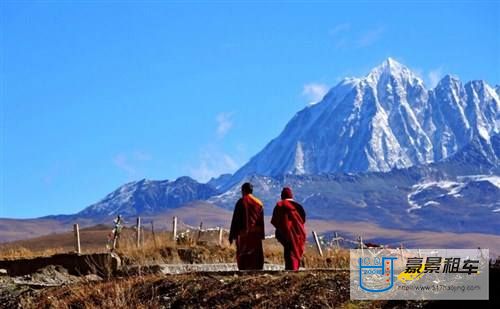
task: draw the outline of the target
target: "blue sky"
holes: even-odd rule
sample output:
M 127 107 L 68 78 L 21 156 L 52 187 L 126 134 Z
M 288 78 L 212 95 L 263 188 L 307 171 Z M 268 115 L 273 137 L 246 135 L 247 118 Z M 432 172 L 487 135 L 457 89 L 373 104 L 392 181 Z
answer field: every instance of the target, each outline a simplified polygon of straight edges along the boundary
M 401 3 L 394 1 L 336 2 L 194 2 L 118 2 L 81 1 L 72 3 L 55 1 L 35 2 L 1 2 L 0 7 L 1 88 L 0 217 L 22 218 L 63 213 L 74 213 L 97 201 L 122 184 L 137 179 L 173 179 L 186 174 L 202 181 L 221 173 L 234 171 L 279 133 L 292 116 L 345 76 L 361 76 L 390 56 L 414 69 L 430 86 L 446 73 L 458 75 L 462 80 L 484 79 L 491 84 L 500 84 L 500 2 L 462 1 L 426 1 Z

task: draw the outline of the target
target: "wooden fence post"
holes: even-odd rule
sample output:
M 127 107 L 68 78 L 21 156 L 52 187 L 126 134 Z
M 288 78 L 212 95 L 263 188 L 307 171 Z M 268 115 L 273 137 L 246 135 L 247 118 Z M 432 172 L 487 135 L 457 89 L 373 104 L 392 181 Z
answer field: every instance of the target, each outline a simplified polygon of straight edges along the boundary
M 359 236 L 358 241 L 359 239 L 359 246 L 361 250 L 361 255 L 364 256 L 364 245 L 363 241 L 362 236 Z
M 198 235 L 196 243 L 198 243 L 201 237 L 202 231 L 203 223 L 201 220 L 199 228 Z
M 401 261 L 402 265 L 405 265 L 404 260 L 403 249 L 403 245 L 401 242 L 400 246 L 399 251 L 400 249 L 400 253 Z
M 141 235 L 141 221 L 140 217 L 137 217 L 136 230 L 136 244 L 138 248 L 140 247 Z
M 313 236 L 315 241 L 318 252 L 319 253 L 321 257 L 323 257 L 323 253 L 321 248 L 321 244 L 320 243 L 316 232 L 314 231 L 312 231 Z
M 155 235 L 154 226 L 154 222 L 152 219 L 151 224 L 152 235 L 153 239 L 155 248 L 157 248 L 157 244 Z
M 81 254 L 80 237 L 79 230 L 79 226 L 78 224 L 74 224 L 74 241 L 75 251 L 77 254 Z
M 173 217 L 172 228 L 173 236 L 173 240 L 176 241 L 177 237 L 177 217 L 175 216 Z
M 336 248 L 338 249 L 340 248 L 339 241 L 339 237 L 337 232 L 334 233 L 335 239 Z
M 218 242 L 219 246 L 222 246 L 223 236 L 223 231 L 222 227 L 219 227 L 218 230 Z
M 141 221 L 141 247 L 144 247 L 145 241 L 145 232 L 144 232 L 145 230 L 143 225 Z

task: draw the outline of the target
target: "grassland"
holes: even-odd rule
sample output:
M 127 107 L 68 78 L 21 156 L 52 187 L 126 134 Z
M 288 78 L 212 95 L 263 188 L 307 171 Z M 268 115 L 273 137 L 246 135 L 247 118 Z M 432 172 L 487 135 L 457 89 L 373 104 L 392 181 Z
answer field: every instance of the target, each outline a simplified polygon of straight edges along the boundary
M 484 308 L 493 305 L 495 301 L 475 303 L 466 302 L 456 303 L 405 301 L 350 301 L 349 296 L 349 278 L 347 269 L 349 261 L 348 250 L 342 249 L 325 248 L 323 257 L 319 256 L 315 248 L 309 244 L 301 264 L 307 271 L 295 272 L 226 272 L 219 273 L 207 272 L 167 275 L 154 272 L 121 272 L 109 278 L 90 276 L 75 277 L 56 267 L 45 269 L 28 277 L 40 280 L 57 278 L 59 283 L 54 286 L 39 286 L 21 283 L 18 278 L 0 276 L 0 308 L 434 308 L 451 305 L 455 307 L 479 305 Z M 235 248 L 227 243 L 227 234 L 223 234 L 223 242 L 219 244 L 217 231 L 206 232 L 198 239 L 197 230 L 184 235 L 181 241 L 173 242 L 171 232 L 157 231 L 153 234 L 151 230 L 146 230 L 140 247 L 136 246 L 135 230 L 126 227 L 123 232 L 117 252 L 125 266 L 144 266 L 160 264 L 188 264 L 233 263 L 235 259 Z M 0 245 L 0 259 L 14 259 L 68 252 L 73 250 L 73 233 L 66 232 Z M 85 253 L 106 252 L 106 239 L 112 228 L 100 225 L 81 230 L 82 248 Z M 265 239 L 264 244 L 265 262 L 271 264 L 283 264 L 282 247 L 273 239 Z M 494 275 L 491 290 L 498 289 L 498 274 Z

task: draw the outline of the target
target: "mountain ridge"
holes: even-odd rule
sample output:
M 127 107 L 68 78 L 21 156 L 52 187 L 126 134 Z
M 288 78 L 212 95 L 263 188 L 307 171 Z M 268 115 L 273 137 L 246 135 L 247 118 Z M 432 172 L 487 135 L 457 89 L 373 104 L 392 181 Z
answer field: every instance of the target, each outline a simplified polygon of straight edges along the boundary
M 150 214 L 170 208 L 175 208 L 183 205 L 189 202 L 206 199 L 216 194 L 216 189 L 210 185 L 201 183 L 187 176 L 182 176 L 173 181 L 165 180 L 156 181 L 144 179 L 125 184 L 109 194 L 102 200 L 88 207 L 76 214 L 77 216 L 86 217 L 106 217 L 115 216 L 119 214 L 127 216 L 134 216 L 140 214 Z
M 127 217 L 150 216 L 166 211 L 171 211 L 190 203 L 208 203 L 230 211 L 240 195 L 240 184 L 245 181 L 253 181 L 256 193 L 266 203 L 265 212 L 269 215 L 283 185 L 291 186 L 311 218 L 323 218 L 348 221 L 372 222 L 382 226 L 400 229 L 422 228 L 428 230 L 499 234 L 500 198 L 500 85 L 495 88 L 480 80 L 463 83 L 456 77 L 446 74 L 432 90 L 426 89 L 422 80 L 408 68 L 390 58 L 361 78 L 346 78 L 329 90 L 322 100 L 299 111 L 287 124 L 282 132 L 234 174 L 223 174 L 202 184 L 185 175 L 174 180 L 140 180 L 124 184 L 99 201 L 72 215 L 56 215 L 39 218 L 69 224 L 77 219 L 82 225 L 109 222 L 111 218 L 119 214 Z
M 268 144 L 264 149 L 233 175 L 225 173 L 203 185 L 188 177 L 181 177 L 174 181 L 158 181 L 144 180 L 128 183 L 109 194 L 105 198 L 76 214 L 82 217 L 107 217 L 119 214 L 130 216 L 154 213 L 169 208 L 175 208 L 189 202 L 200 200 L 207 200 L 227 209 L 232 208 L 233 200 L 238 198 L 240 185 L 244 180 L 253 179 L 262 184 L 268 181 L 272 183 L 277 181 L 285 186 L 286 181 L 279 181 L 288 175 L 303 175 L 315 181 L 313 175 L 339 175 L 353 173 L 362 175 L 372 172 L 382 172 L 378 178 L 390 178 L 390 172 L 408 169 L 407 173 L 418 175 L 431 170 L 436 179 L 468 175 L 498 173 L 500 146 L 500 136 L 498 132 L 498 98 L 484 81 L 471 81 L 462 85 L 458 78 L 451 75 L 445 75 L 433 90 L 426 91 L 422 80 L 407 68 L 390 57 L 363 78 L 346 78 L 328 92 L 321 102 L 307 107 L 297 113 L 286 126 L 282 133 Z M 308 164 L 304 158 L 306 154 L 301 142 L 297 143 L 295 152 L 285 149 L 275 155 L 265 158 L 264 163 L 272 165 L 276 163 L 275 170 L 261 172 L 247 168 L 259 155 L 280 146 L 280 138 L 299 135 L 303 132 L 321 132 L 321 126 L 331 120 L 339 120 L 342 125 L 343 115 L 351 115 L 349 109 L 345 110 L 348 114 L 336 113 L 343 103 L 351 108 L 375 107 L 372 115 L 385 113 L 389 116 L 395 109 L 399 115 L 393 116 L 403 122 L 395 122 L 400 129 L 413 125 L 415 136 L 413 140 L 407 139 L 406 143 L 413 143 L 413 147 L 405 157 L 408 161 L 389 169 L 333 170 L 326 169 L 313 172 L 308 171 Z M 437 146 L 443 140 L 437 139 L 438 132 L 448 132 L 451 145 L 446 145 L 437 150 L 432 147 L 432 138 Z M 461 120 L 462 127 L 453 127 L 443 115 L 453 113 Z M 352 101 L 363 87 L 371 99 L 368 103 L 359 100 Z M 340 135 L 349 139 L 354 135 L 354 127 L 348 125 Z M 409 109 L 412 116 L 403 121 L 400 112 Z M 463 140 L 451 139 L 453 132 L 458 132 L 465 136 Z M 324 152 L 325 160 L 335 162 L 336 158 Z M 409 202 L 399 201 L 400 208 L 408 208 Z M 218 197 L 224 196 L 232 202 L 221 201 Z M 282 171 L 292 162 L 293 169 Z M 479 115 L 477 110 L 481 108 L 486 112 Z M 349 159 L 355 161 L 362 153 Z M 419 155 L 419 149 L 428 151 Z M 381 131 L 388 130 L 393 128 L 381 128 Z M 434 133 L 427 136 L 426 130 Z M 449 110 L 444 107 L 457 107 Z M 470 123 L 480 124 L 474 127 Z M 449 148 L 455 151 L 448 153 Z M 409 93 L 413 94 L 405 100 Z M 436 176 L 440 170 L 441 176 Z M 397 96 L 404 98 L 398 100 Z
M 449 156 L 480 136 L 489 143 L 489 136 L 500 132 L 499 112 L 500 108 L 500 100 L 495 90 L 484 81 L 470 81 L 463 84 L 455 77 L 446 74 L 432 91 L 426 89 L 422 80 L 408 68 L 390 58 L 362 78 L 346 78 L 330 90 L 321 101 L 298 112 L 287 124 L 282 132 L 236 172 L 224 187 L 226 189 L 249 174 L 276 176 L 283 174 L 314 174 L 328 172 L 388 171 L 394 168 L 401 168 L 438 161 Z

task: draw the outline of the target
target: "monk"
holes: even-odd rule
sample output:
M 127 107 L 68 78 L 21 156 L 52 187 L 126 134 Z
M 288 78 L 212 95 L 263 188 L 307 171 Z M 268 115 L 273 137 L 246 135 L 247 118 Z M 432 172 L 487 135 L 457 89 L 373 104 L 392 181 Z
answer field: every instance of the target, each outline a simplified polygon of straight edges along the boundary
M 283 245 L 284 249 L 285 269 L 295 271 L 299 269 L 300 264 L 305 248 L 306 233 L 305 228 L 306 215 L 302 206 L 293 199 L 293 194 L 291 189 L 287 187 L 284 187 L 281 193 L 281 200 L 275 206 L 271 222 L 276 229 L 276 233 L 275 234 L 278 241 Z
M 237 253 L 237 264 L 239 270 L 263 270 L 264 259 L 262 241 L 265 237 L 264 230 L 264 224 L 263 203 L 258 199 L 252 195 L 253 191 L 253 186 L 247 182 L 242 185 L 241 190 L 242 196 L 236 203 L 232 219 L 229 237 L 229 243 L 236 241 Z

